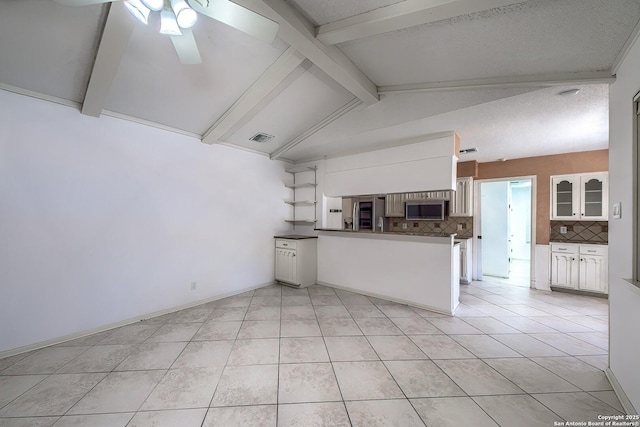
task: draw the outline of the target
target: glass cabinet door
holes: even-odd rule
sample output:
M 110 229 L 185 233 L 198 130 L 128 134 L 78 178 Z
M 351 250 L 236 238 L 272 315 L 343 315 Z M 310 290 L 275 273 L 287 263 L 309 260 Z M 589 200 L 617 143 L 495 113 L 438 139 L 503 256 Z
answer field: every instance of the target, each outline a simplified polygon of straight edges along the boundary
M 578 219 L 578 200 L 580 188 L 579 185 L 579 179 L 576 177 L 564 176 L 552 177 L 552 212 L 551 219 Z
M 604 221 L 608 220 L 608 172 L 596 172 L 592 173 L 551 176 L 551 220 L 581 220 Z
M 584 182 L 584 209 L 583 216 L 588 217 L 598 217 L 602 216 L 603 194 L 603 182 L 597 179 L 592 179 Z
M 607 189 L 608 181 L 606 173 L 596 173 L 592 174 L 586 174 L 581 177 L 581 219 L 602 220 L 607 220 L 608 188 Z
M 569 217 L 573 215 L 574 208 L 573 205 L 573 194 L 575 190 L 571 181 L 566 180 L 562 180 L 556 184 L 556 210 L 557 216 L 564 216 Z

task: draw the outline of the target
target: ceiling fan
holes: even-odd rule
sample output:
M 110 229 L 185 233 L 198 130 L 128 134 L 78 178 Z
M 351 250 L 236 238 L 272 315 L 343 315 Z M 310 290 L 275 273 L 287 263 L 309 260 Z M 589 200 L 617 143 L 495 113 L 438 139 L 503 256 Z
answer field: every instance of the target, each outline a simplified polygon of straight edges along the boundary
M 160 20 L 161 24 L 160 33 L 170 36 L 182 64 L 198 64 L 202 62 L 196 42 L 190 29 L 195 23 L 199 13 L 224 23 L 268 43 L 273 41 L 279 29 L 279 24 L 265 17 L 228 0 L 123 0 L 124 5 L 131 14 L 140 22 L 147 24 L 149 13 L 154 12 L 160 12 Z M 54 0 L 55 2 L 68 6 L 84 6 L 111 2 L 115 3 L 121 0 Z

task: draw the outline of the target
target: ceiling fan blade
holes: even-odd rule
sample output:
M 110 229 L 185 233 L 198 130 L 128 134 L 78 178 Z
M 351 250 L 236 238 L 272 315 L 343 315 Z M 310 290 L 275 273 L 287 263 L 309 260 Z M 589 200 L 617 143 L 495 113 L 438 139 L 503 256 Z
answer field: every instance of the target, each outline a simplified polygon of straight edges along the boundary
M 110 2 L 119 1 L 117 0 L 53 0 L 56 2 L 63 5 L 68 6 L 85 6 L 105 3 Z
M 267 18 L 228 0 L 189 0 L 190 6 L 198 12 L 235 28 L 248 34 L 264 41 L 270 43 L 274 40 L 279 28 L 279 24 Z
M 202 60 L 195 39 L 191 30 L 189 29 L 182 29 L 182 36 L 170 36 L 181 63 L 186 65 L 201 64 Z

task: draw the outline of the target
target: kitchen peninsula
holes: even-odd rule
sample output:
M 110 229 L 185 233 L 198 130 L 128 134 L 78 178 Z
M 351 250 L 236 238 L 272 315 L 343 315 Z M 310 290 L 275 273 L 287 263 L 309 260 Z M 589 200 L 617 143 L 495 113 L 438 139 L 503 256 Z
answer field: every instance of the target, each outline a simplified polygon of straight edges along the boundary
M 318 256 L 317 276 L 318 283 L 354 291 L 451 315 L 455 310 L 459 302 L 459 245 L 454 242 L 454 235 L 438 236 L 414 235 L 390 233 L 374 233 L 332 230 L 319 230 L 317 246 Z

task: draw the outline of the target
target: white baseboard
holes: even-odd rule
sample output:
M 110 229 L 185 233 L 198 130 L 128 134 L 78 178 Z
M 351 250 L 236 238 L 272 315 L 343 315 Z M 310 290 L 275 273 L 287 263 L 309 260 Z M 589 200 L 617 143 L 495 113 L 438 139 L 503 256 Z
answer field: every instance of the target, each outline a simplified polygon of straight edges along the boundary
M 624 410 L 625 410 L 625 414 L 632 415 L 637 415 L 638 413 L 626 395 L 620 384 L 610 368 L 606 368 L 604 372 L 610 383 Z
M 382 299 L 398 303 L 403 304 L 422 309 L 435 312 L 440 314 L 444 314 L 450 316 L 454 313 L 448 313 L 440 309 L 433 307 L 421 304 L 417 304 L 411 301 L 400 299 L 380 294 L 368 292 L 346 286 L 332 284 L 326 282 L 318 281 L 317 284 L 329 287 L 348 291 L 353 292 L 364 295 Z
M 76 333 L 28 345 L 13 349 L 0 352 L 0 359 L 58 344 L 90 335 L 135 323 L 141 321 L 150 319 L 210 302 L 218 300 L 274 284 L 275 280 L 264 284 L 258 285 L 200 300 L 143 315 L 117 322 Z

